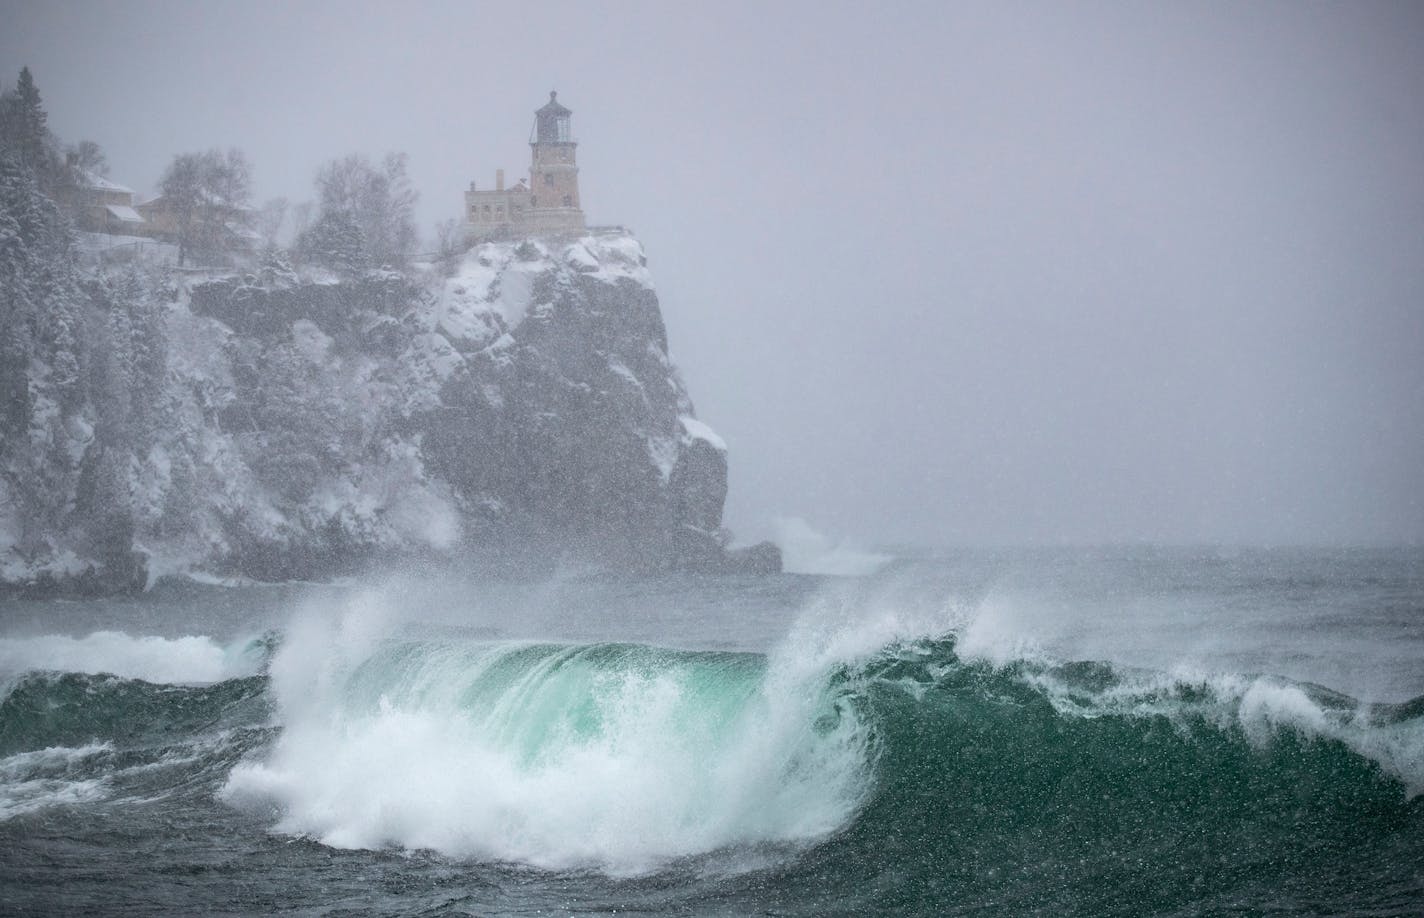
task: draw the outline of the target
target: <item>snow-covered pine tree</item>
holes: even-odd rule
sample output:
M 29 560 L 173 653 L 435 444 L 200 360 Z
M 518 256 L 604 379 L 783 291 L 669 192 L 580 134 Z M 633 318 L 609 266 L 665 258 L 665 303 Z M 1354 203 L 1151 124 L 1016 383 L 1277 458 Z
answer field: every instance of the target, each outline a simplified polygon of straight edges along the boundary
M 0 96 L 0 149 L 13 155 L 24 169 L 28 170 L 45 192 L 53 194 L 60 184 L 62 171 L 56 144 L 47 127 L 47 115 L 38 89 L 28 67 L 22 67 L 16 89 Z
M 365 235 L 361 226 L 348 210 L 324 210 L 319 219 L 297 240 L 296 251 L 304 259 L 347 274 L 357 274 L 367 267 L 369 260 Z
M 419 194 L 411 187 L 407 173 L 407 156 L 403 153 L 389 153 L 378 167 L 364 156 L 353 154 L 327 163 L 318 173 L 316 181 L 322 215 L 344 213 L 360 226 L 366 252 L 375 266 L 402 267 L 414 249 L 417 236 L 412 213 Z

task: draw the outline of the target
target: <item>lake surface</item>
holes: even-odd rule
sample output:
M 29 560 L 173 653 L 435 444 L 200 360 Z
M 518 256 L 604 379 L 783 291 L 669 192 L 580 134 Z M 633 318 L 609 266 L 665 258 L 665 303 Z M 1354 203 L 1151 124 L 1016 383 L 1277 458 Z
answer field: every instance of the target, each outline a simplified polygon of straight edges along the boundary
M 1424 553 L 1417 550 L 1208 550 L 1132 549 L 903 552 L 872 576 L 622 579 L 573 573 L 535 584 L 481 582 L 444 573 L 405 573 L 344 585 L 227 586 L 165 584 L 140 598 L 0 603 L 0 912 L 27 914 L 529 914 L 641 912 L 664 914 L 1413 914 L 1424 899 Z

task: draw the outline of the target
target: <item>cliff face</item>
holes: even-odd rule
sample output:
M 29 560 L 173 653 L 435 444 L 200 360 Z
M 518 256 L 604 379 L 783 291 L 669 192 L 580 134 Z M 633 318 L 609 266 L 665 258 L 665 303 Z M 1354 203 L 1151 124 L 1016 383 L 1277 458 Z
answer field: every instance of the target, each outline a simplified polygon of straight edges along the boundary
M 425 366 L 439 382 L 438 401 L 420 421 L 424 454 L 431 469 L 478 512 L 469 515 L 482 542 L 498 545 L 544 544 L 549 550 L 568 545 L 582 556 L 623 566 L 662 567 L 704 563 L 721 550 L 717 540 L 726 488 L 725 448 L 716 434 L 695 419 L 691 403 L 667 356 L 666 333 L 641 246 L 629 235 L 606 235 L 560 246 L 487 244 L 476 249 L 442 290 L 411 349 L 410 367 Z
M 44 510 L 52 525 L 24 533 L 4 522 L 37 509 L 20 507 L 16 491 L 0 495 L 0 577 L 12 585 L 86 583 L 110 590 L 164 573 L 198 572 L 263 579 L 320 578 L 403 558 L 461 558 L 479 564 L 541 567 L 562 560 L 636 570 L 726 568 L 720 528 L 726 485 L 726 450 L 717 435 L 699 421 L 667 354 L 665 329 L 640 243 L 618 232 L 565 241 L 489 242 L 470 251 L 449 278 L 416 282 L 390 271 L 343 278 L 271 264 L 252 274 L 191 281 L 129 271 L 122 283 L 135 313 L 159 315 L 163 362 L 140 413 L 148 420 L 130 430 L 96 394 L 45 429 L 43 450 L 67 458 Z M 85 480 L 103 483 L 103 499 L 86 499 Z

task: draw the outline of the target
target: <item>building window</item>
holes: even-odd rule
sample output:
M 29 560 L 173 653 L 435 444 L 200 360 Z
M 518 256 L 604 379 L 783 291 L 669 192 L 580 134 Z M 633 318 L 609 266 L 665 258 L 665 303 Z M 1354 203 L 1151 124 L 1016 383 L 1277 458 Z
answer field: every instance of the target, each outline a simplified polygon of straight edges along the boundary
M 563 205 L 567 207 L 573 206 L 572 195 L 563 195 Z
M 483 205 L 483 212 L 485 219 L 489 219 L 491 213 L 491 209 L 490 205 Z
M 531 208 L 537 208 L 538 204 L 538 200 L 537 196 L 531 196 Z
M 544 181 L 545 185 L 553 186 L 555 182 L 555 179 L 553 173 L 547 172 L 544 175 Z
M 502 220 L 504 216 L 504 210 L 503 206 L 496 207 L 495 214 L 496 218 Z

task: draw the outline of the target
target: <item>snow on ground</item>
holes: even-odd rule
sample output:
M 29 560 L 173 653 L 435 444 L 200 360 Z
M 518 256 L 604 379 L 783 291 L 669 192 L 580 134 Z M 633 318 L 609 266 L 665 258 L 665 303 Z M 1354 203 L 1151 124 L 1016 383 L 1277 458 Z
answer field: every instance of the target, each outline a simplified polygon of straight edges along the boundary
M 684 441 L 689 443 L 695 440 L 704 440 L 715 449 L 722 452 L 727 452 L 726 442 L 709 426 L 703 422 L 689 415 L 680 415 L 679 420 L 684 431 Z
M 522 321 L 530 308 L 534 279 L 553 267 L 541 245 L 532 245 L 537 257 L 526 260 L 517 257 L 515 243 L 486 243 L 471 250 L 460 264 L 454 276 L 445 281 L 439 297 L 437 324 L 441 330 L 455 339 L 481 345 L 497 339 L 502 332 L 515 329 Z
M 60 579 L 79 576 L 94 566 L 93 562 L 83 560 L 73 551 L 67 548 L 61 548 L 37 563 L 31 563 L 13 551 L 0 552 L 0 582 L 13 583 L 29 583 L 44 575 Z
M 452 339 L 481 347 L 497 342 L 502 332 L 513 332 L 524 319 L 532 305 L 534 280 L 560 265 L 586 277 L 612 284 L 626 278 L 646 287 L 653 285 L 641 244 L 628 234 L 590 234 L 563 247 L 556 259 L 542 240 L 528 240 L 484 243 L 471 249 L 459 264 L 454 275 L 442 283 L 437 300 L 435 327 Z
M 178 249 L 175 245 L 140 236 L 113 235 L 100 233 L 78 232 L 76 236 L 76 247 L 81 257 L 111 263 L 129 259 L 150 265 L 173 265 L 177 263 Z
M 641 285 L 651 287 L 653 282 L 651 273 L 646 265 L 646 257 L 641 243 L 630 235 L 622 233 L 587 235 L 564 249 L 562 260 L 581 274 L 609 283 L 615 283 L 622 278 L 629 279 Z
M 170 491 L 193 488 L 198 495 L 182 536 L 145 539 L 135 546 L 149 553 L 150 574 L 190 573 L 233 549 L 224 520 L 238 519 L 250 537 L 282 542 L 331 522 L 378 543 L 450 547 L 462 537 L 462 510 L 450 487 L 425 469 L 419 440 L 364 424 L 356 432 L 364 451 L 338 474 L 325 476 L 295 509 L 248 463 L 258 432 L 235 404 L 238 394 L 231 353 L 244 337 L 219 321 L 190 310 L 188 292 L 206 276 L 232 275 L 232 269 L 204 269 L 176 276 L 177 301 L 164 307 L 173 408 L 169 428 L 138 458 L 132 482 L 139 524 L 146 529 L 162 515 Z M 305 317 L 290 324 L 290 342 L 325 382 L 320 393 L 351 409 L 353 417 L 409 416 L 441 406 L 442 387 L 475 357 L 499 363 L 518 359 L 517 330 L 535 304 L 536 285 L 548 300 L 576 291 L 585 278 L 597 283 L 652 285 L 640 242 L 625 233 L 594 233 L 570 242 L 527 240 L 481 244 L 466 254 L 450 279 L 429 278 L 428 294 L 411 303 L 409 346 L 398 357 L 339 348 L 327 330 Z M 631 390 L 617 395 L 642 400 L 648 429 L 637 429 L 652 465 L 667 484 L 682 454 L 699 440 L 722 452 L 726 444 L 712 429 L 692 416 L 692 407 L 659 341 L 645 342 L 650 364 L 606 354 L 608 375 L 566 381 L 587 391 L 593 383 Z M 27 581 L 43 568 L 59 576 L 80 574 L 93 564 L 61 546 L 34 565 L 16 550 L 24 520 L 0 512 L 0 581 Z M 163 245 L 143 238 L 86 234 L 81 244 L 97 257 L 107 250 L 162 251 Z M 266 283 L 332 284 L 345 282 L 335 273 L 310 267 Z M 498 409 L 505 394 L 494 380 L 479 382 L 483 400 Z M 652 409 L 663 398 L 665 373 L 677 401 L 666 414 Z M 93 438 L 93 428 L 67 430 L 68 443 L 85 445 Z M 58 409 L 40 398 L 34 409 L 42 421 Z M 484 498 L 502 510 L 498 494 Z
M 676 464 L 679 453 L 679 444 L 675 439 L 668 437 L 658 437 L 654 436 L 647 439 L 647 451 L 650 458 L 659 472 L 663 482 L 669 481 Z
M 491 307 L 503 320 L 507 329 L 514 329 L 522 322 L 530 304 L 534 278 L 548 269 L 547 264 L 540 262 L 518 262 L 511 265 L 501 274 L 498 294 L 491 303 Z
M 298 319 L 292 326 L 293 341 L 299 352 L 314 364 L 321 364 L 328 355 L 333 342 L 331 337 L 327 335 L 312 321 L 305 319 Z

